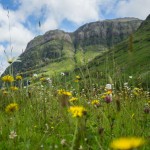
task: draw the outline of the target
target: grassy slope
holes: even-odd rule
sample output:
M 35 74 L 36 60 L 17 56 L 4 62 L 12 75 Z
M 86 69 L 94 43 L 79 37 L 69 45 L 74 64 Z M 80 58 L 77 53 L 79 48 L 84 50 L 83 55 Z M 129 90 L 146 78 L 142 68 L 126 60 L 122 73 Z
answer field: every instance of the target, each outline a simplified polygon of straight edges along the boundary
M 96 56 L 102 55 L 103 53 L 107 51 L 107 49 L 106 48 L 99 45 L 89 46 L 82 48 L 81 47 L 76 50 L 72 46 L 72 45 L 68 43 L 64 43 L 63 52 L 63 58 L 66 58 L 61 61 L 57 61 L 57 60 L 52 63 L 49 64 L 45 66 L 40 68 L 40 72 L 39 69 L 37 71 L 45 74 L 50 76 L 55 75 L 58 73 L 63 72 L 68 72 L 73 70 L 77 67 L 81 67 L 82 65 L 86 65 L 89 61 L 93 60 Z M 76 51 L 75 53 L 73 52 Z
M 108 52 L 101 56 L 96 57 L 96 58 L 87 65 L 79 69 L 81 73 L 82 71 L 82 75 L 87 78 L 90 78 L 90 80 L 105 79 L 105 82 L 110 82 L 110 77 L 113 82 L 118 82 L 118 80 L 120 80 L 121 75 L 122 77 L 123 82 L 127 81 L 128 76 L 131 75 L 147 85 L 150 83 L 149 78 L 150 70 L 149 72 L 150 64 L 150 53 L 149 49 L 150 45 L 150 21 L 146 21 L 145 20 L 146 24 L 142 25 L 139 29 L 133 36 L 132 48 L 130 51 L 129 45 L 130 37 L 113 48 Z M 76 74 L 80 73 L 76 69 Z

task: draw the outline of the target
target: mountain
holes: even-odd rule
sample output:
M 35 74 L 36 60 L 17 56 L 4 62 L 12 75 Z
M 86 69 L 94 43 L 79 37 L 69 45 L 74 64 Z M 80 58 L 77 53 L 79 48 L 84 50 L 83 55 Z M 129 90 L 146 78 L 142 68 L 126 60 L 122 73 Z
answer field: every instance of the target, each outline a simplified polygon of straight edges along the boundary
M 139 88 L 142 84 L 145 88 L 150 88 L 150 35 L 150 14 L 146 19 L 146 20 L 142 22 L 137 31 L 121 42 L 113 47 L 107 52 L 100 56 L 100 55 L 95 58 L 86 65 L 82 67 L 78 68 L 75 69 L 74 73 L 79 75 L 89 81 L 85 83 L 95 83 L 95 79 L 97 84 L 98 82 L 102 83 L 103 82 L 104 84 L 113 82 L 111 83 L 122 85 L 126 82 L 130 82 L 134 87 L 134 84 L 139 85 Z M 133 80 L 128 77 L 132 75 Z
M 125 39 L 130 35 L 135 32 L 142 22 L 143 21 L 135 18 L 119 18 L 119 19 L 100 21 L 89 23 L 82 26 L 74 32 L 70 33 L 59 30 L 52 30 L 47 32 L 43 35 L 36 37 L 28 43 L 25 51 L 20 55 L 21 63 L 14 62 L 12 65 L 14 70 L 15 74 L 22 72 L 25 74 L 29 74 L 31 72 L 39 72 L 43 73 L 44 72 L 48 74 L 52 74 L 63 71 L 68 71 L 72 70 L 77 67 L 87 64 L 89 61 L 93 60 L 96 56 L 101 55 L 112 47 L 119 43 Z M 9 67 L 5 70 L 4 74 L 8 74 Z

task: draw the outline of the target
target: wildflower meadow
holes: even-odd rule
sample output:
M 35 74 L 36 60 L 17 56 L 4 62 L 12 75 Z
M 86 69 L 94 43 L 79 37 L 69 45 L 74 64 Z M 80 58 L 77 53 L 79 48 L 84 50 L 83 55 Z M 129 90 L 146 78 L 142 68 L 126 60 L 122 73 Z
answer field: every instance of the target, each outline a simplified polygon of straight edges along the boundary
M 9 16 L 12 12 L 7 9 L 9 28 L 10 42 L 4 42 L 4 44 L 10 44 L 10 48 L 8 52 L 4 51 L 7 59 L 8 67 L 0 77 L 0 150 L 150 150 L 150 109 L 149 72 L 149 48 L 150 36 L 149 31 L 150 15 L 145 22 L 137 19 L 130 18 L 107 20 L 104 22 L 89 23 L 81 27 L 75 32 L 70 33 L 59 30 L 55 30 L 51 32 L 46 32 L 43 36 L 39 35 L 28 44 L 26 50 L 17 58 L 13 58 L 13 48 L 11 44 L 11 34 Z M 53 24 L 56 25 L 52 15 L 48 21 L 43 25 L 46 13 L 51 15 L 51 12 L 57 5 L 54 0 L 51 4 L 42 2 L 44 5 L 40 8 L 40 12 L 33 14 L 37 15 L 42 12 L 39 23 L 39 28 Z M 31 26 L 30 22 L 23 21 L 24 17 L 19 13 L 23 12 L 15 10 L 14 15 L 18 12 L 17 18 L 23 18 L 18 22 L 23 24 L 21 31 L 26 29 Z M 58 14 L 70 16 L 76 20 L 76 15 L 77 9 L 74 14 L 55 12 L 57 20 L 61 18 Z M 138 25 L 139 29 L 127 39 L 129 32 L 133 30 L 139 21 Z M 36 24 L 38 18 L 28 15 L 27 18 Z M 71 23 L 66 17 L 57 22 L 66 22 L 65 24 Z M 96 1 L 85 5 L 89 13 L 89 6 L 93 3 L 99 3 Z M 23 14 L 28 14 L 30 7 L 23 6 L 27 9 Z M 43 12 L 53 4 L 55 5 L 47 12 Z M 71 3 L 68 0 L 66 7 L 67 9 Z M 17 29 L 21 26 L 17 24 L 15 30 L 19 33 Z M 79 17 L 83 24 L 85 21 L 80 18 L 82 16 L 80 13 Z M 35 9 L 38 9 L 39 3 L 36 3 Z M 76 6 L 72 6 L 69 10 L 73 9 Z M 31 27 L 34 32 L 36 27 Z M 96 6 L 92 10 L 98 10 Z M 79 2 L 75 5 L 79 7 Z M 133 24 L 128 24 L 133 20 Z M 11 57 L 6 56 L 11 54 Z M 24 28 L 25 25 L 29 27 Z M 22 4 L 19 3 L 18 7 Z
M 0 138 L 0 149 L 5 150 L 43 150 L 53 149 L 66 150 L 109 150 L 113 149 L 126 150 L 140 149 L 149 150 L 150 146 L 149 139 L 150 141 L 150 105 L 149 92 L 138 86 L 131 86 L 130 83 L 125 83 L 117 89 L 113 83 L 105 83 L 97 82 L 88 87 L 85 80 L 82 76 L 74 74 L 70 77 L 62 73 L 51 78 L 43 75 L 33 74 L 30 78 L 30 85 L 21 74 L 14 76 L 12 74 L 1 76 L 2 86 L 0 93 Z M 129 81 L 131 81 L 133 77 L 129 76 Z

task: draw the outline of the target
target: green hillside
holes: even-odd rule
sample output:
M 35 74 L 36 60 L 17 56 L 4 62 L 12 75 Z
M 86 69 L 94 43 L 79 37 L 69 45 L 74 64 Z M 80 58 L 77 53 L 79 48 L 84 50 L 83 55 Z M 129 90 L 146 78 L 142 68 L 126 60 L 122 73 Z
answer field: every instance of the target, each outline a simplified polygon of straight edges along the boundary
M 79 68 L 74 71 L 75 74 L 79 74 L 89 80 L 91 80 L 87 83 L 93 83 L 94 80 L 99 80 L 100 82 L 104 81 L 104 83 L 108 82 L 112 82 L 115 84 L 127 82 L 129 80 L 129 76 L 132 76 L 139 84 L 143 84 L 144 85 L 149 86 L 150 80 L 149 75 L 150 77 L 150 24 L 150 20 L 148 16 L 147 19 L 146 19 L 135 33 L 129 36 L 129 38 L 120 43 L 116 46 L 112 48 L 107 52 L 106 52 L 102 55 L 98 56 L 87 65 L 83 67 Z

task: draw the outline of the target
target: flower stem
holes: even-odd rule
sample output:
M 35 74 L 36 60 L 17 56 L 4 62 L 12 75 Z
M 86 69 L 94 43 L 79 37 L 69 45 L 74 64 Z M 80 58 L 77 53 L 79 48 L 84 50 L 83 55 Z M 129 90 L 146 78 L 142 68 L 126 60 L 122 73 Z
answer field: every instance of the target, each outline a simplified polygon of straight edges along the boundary
M 71 150 L 75 150 L 76 148 L 76 142 L 78 131 L 78 117 L 76 120 L 76 124 L 74 134 L 72 143 Z

